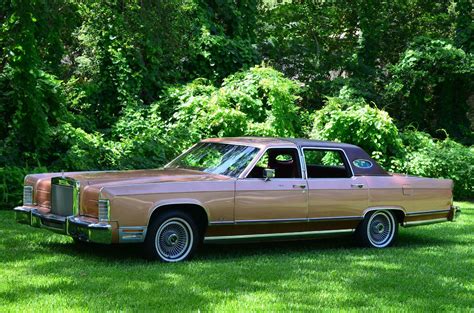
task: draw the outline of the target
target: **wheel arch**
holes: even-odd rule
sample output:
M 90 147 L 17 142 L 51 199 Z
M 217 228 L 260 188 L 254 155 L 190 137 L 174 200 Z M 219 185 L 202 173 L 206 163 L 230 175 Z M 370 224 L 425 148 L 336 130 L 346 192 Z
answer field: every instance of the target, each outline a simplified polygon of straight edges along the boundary
M 403 207 L 399 206 L 373 206 L 375 207 L 370 207 L 363 211 L 363 216 L 364 220 L 366 216 L 370 212 L 383 210 L 387 211 L 391 211 L 395 216 L 398 222 L 399 223 L 403 223 L 406 216 L 406 211 Z
M 149 226 L 152 220 L 157 216 L 162 213 L 174 210 L 178 210 L 190 214 L 196 222 L 203 235 L 206 230 L 209 223 L 209 212 L 200 202 L 186 199 L 181 199 L 183 200 L 178 200 L 162 202 L 155 204 L 151 210 L 149 216 L 147 225 Z

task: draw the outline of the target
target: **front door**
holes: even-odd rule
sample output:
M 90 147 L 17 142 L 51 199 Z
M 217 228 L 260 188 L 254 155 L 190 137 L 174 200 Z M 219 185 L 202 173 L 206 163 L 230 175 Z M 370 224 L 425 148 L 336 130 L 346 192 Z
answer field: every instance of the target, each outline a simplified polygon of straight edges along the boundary
M 308 210 L 308 188 L 306 180 L 303 178 L 298 150 L 295 148 L 269 148 L 245 178 L 236 181 L 235 202 L 235 220 L 236 224 L 270 224 L 306 222 Z M 266 181 L 263 176 L 263 171 L 267 168 L 275 169 L 275 178 Z

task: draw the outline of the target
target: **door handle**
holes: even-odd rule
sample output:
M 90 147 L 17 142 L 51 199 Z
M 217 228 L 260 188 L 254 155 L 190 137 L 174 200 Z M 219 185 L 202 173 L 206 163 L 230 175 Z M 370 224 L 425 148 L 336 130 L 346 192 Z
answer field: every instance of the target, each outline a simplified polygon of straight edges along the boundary
M 355 188 L 362 189 L 364 186 L 364 184 L 351 184 L 351 188 Z
M 306 188 L 306 185 L 305 184 L 302 184 L 298 185 L 293 185 L 293 188 L 297 188 L 304 189 Z

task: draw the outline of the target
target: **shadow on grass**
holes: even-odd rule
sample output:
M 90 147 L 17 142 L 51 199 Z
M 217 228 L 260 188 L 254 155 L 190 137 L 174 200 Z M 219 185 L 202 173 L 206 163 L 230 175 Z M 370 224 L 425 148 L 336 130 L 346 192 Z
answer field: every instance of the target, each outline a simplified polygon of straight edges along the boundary
M 297 254 L 310 252 L 316 255 L 327 251 L 331 252 L 339 250 L 352 250 L 357 251 L 365 249 L 358 246 L 351 235 L 344 236 L 334 236 L 300 240 L 276 241 L 257 241 L 243 242 L 231 241 L 219 243 L 206 243 L 198 251 L 195 258 L 199 260 L 225 260 L 232 261 L 236 259 L 252 256 L 276 256 L 282 254 Z M 48 242 L 41 245 L 52 253 L 60 253 L 77 257 L 87 258 L 92 257 L 106 261 L 147 262 L 143 258 L 143 246 L 139 244 L 105 245 L 89 243 L 77 244 L 72 242 Z M 394 248 L 426 248 L 431 246 L 442 247 L 447 247 L 454 244 L 459 243 L 458 236 L 474 230 L 468 225 L 453 230 L 447 229 L 440 225 L 436 225 L 431 232 L 424 231 L 423 233 L 416 232 L 412 229 L 401 229 L 399 236 Z M 441 235 L 438 230 L 443 230 Z
M 441 224 L 419 229 L 401 229 L 398 243 L 394 248 L 381 250 L 356 248 L 350 236 L 296 241 L 220 244 L 206 244 L 198 253 L 194 261 L 177 264 L 164 264 L 141 259 L 142 245 L 76 245 L 69 238 L 21 225 L 8 225 L 12 216 L 5 218 L 0 213 L 0 252 L 5 266 L 12 266 L 11 275 L 25 278 L 12 279 L 12 288 L 0 292 L 0 298 L 11 304 L 34 298 L 67 295 L 68 308 L 84 308 L 93 305 L 94 310 L 140 310 L 153 308 L 157 310 L 210 310 L 223 303 L 239 303 L 255 293 L 263 297 L 257 301 L 282 302 L 297 310 L 308 310 L 323 306 L 338 308 L 378 307 L 391 305 L 416 309 L 467 308 L 474 306 L 471 292 L 473 277 L 472 268 L 473 252 L 465 247 L 472 238 L 465 235 L 473 232 L 472 223 Z M 333 298 L 327 300 L 328 292 Z

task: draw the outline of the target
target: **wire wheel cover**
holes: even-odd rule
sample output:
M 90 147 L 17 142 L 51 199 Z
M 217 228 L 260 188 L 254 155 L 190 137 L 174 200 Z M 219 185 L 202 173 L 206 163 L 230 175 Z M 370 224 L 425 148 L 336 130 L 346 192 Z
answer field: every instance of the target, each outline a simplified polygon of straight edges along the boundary
M 392 239 L 394 234 L 394 222 L 393 218 L 389 213 L 382 211 L 373 214 L 370 218 L 367 227 L 367 235 L 371 243 L 375 246 L 382 247 L 388 245 Z
M 193 242 L 193 237 L 190 225 L 184 220 L 180 218 L 172 218 L 165 221 L 159 228 L 156 235 L 155 243 L 158 254 L 167 261 L 178 261 L 184 259 L 191 249 Z

